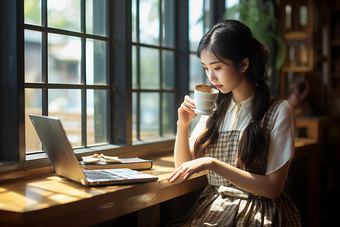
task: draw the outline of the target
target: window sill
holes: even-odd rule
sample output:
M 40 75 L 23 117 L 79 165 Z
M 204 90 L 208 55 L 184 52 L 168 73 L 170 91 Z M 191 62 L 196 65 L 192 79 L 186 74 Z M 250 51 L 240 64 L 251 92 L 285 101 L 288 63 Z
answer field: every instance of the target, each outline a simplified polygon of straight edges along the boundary
M 159 139 L 148 140 L 142 141 L 134 142 L 133 146 L 105 145 L 98 146 L 94 147 L 74 149 L 74 151 L 79 161 L 82 156 L 89 155 L 96 153 L 103 153 L 101 154 L 116 156 L 121 158 L 134 157 L 146 157 L 158 154 L 161 154 L 173 151 L 175 137 L 173 136 L 171 137 L 166 137 Z M 20 179 L 22 179 L 54 173 L 50 162 L 45 152 L 40 153 L 32 153 L 26 155 L 26 161 L 18 162 L 0 162 L 0 182 L 5 182 Z

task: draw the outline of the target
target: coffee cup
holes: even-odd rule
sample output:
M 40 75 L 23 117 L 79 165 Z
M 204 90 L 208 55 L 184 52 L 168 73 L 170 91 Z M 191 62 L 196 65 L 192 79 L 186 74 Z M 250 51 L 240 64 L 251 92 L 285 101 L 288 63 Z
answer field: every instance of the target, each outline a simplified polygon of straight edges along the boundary
M 216 111 L 218 106 L 216 102 L 219 92 L 217 89 L 215 89 L 208 85 L 202 84 L 200 84 L 195 86 L 194 93 L 194 97 L 195 95 L 194 101 L 196 108 L 195 110 L 194 108 L 194 112 L 201 115 L 211 115 Z

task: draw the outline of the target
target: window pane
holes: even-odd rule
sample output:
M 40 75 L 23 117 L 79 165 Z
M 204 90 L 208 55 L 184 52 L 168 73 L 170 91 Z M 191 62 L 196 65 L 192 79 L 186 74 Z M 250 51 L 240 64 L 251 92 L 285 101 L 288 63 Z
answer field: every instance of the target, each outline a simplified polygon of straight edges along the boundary
M 140 33 L 140 43 L 155 45 L 159 45 L 159 26 L 160 21 L 159 10 L 159 0 L 140 0 Z
M 80 0 L 47 0 L 48 14 L 48 26 L 61 29 L 74 31 L 79 32 L 81 31 L 81 22 L 80 18 L 81 14 L 80 7 L 81 9 Z
M 41 25 L 41 1 L 39 0 L 24 0 L 24 11 L 25 23 L 28 24 L 37 25 Z
M 107 92 L 104 90 L 87 90 L 87 144 L 90 145 L 101 143 L 107 143 L 108 139 L 108 135 L 107 133 L 108 129 L 107 106 Z
M 43 150 L 42 149 L 42 145 L 38 136 L 29 118 L 29 114 L 33 114 L 40 115 L 42 114 L 42 91 L 39 89 L 25 89 L 25 128 L 26 152 L 39 151 Z
M 61 35 L 53 34 L 49 34 L 48 37 L 48 81 L 52 83 L 80 83 L 80 71 L 81 49 L 81 42 L 80 38 Z
M 190 54 L 190 59 L 189 57 L 190 63 L 190 71 L 189 90 L 192 91 L 193 91 L 195 85 L 205 83 L 206 80 L 205 79 L 206 77 L 202 66 L 200 61 L 195 54 Z
M 138 87 L 138 83 L 137 76 L 138 78 L 137 71 L 137 48 L 136 46 L 132 46 L 132 88 L 136 88 Z
M 137 42 L 138 38 L 137 40 L 137 19 L 136 21 L 137 17 L 137 2 L 136 0 L 132 0 L 132 11 L 131 20 L 132 26 L 131 24 L 132 34 L 132 42 Z
M 32 31 L 28 30 L 25 30 L 25 82 L 42 82 L 42 34 L 39 32 Z
M 108 84 L 107 75 L 107 43 L 103 41 L 88 39 L 86 41 L 86 83 L 89 84 Z
M 163 71 L 162 75 L 163 79 L 163 88 L 169 89 L 173 89 L 174 88 L 175 76 L 175 60 L 174 53 L 169 51 L 163 51 L 162 54 L 162 67 Z
M 162 10 L 163 26 L 162 24 L 163 30 L 163 40 L 162 42 L 163 46 L 168 47 L 174 47 L 175 45 L 175 19 L 174 21 L 175 15 L 174 17 L 175 9 L 175 1 L 171 0 L 162 0 Z
M 159 110 L 160 98 L 158 93 L 141 93 L 141 100 L 140 98 L 141 106 L 141 123 L 140 128 L 141 132 L 141 139 L 150 138 L 154 138 L 159 137 Z
M 141 88 L 146 89 L 159 89 L 160 85 L 159 58 L 159 50 L 150 48 L 146 48 L 142 47 L 140 49 L 141 61 L 140 65 L 141 69 L 140 68 L 141 74 Z
M 163 99 L 162 112 L 163 110 L 162 117 L 162 125 L 163 135 L 169 135 L 169 134 L 173 135 L 175 131 L 174 128 L 175 122 L 174 124 L 175 118 L 174 113 L 174 104 L 175 106 L 174 98 L 174 94 L 172 93 L 163 93 Z
M 81 146 L 81 90 L 61 89 L 50 89 L 48 93 L 48 115 L 60 118 L 67 135 L 70 142 L 73 147 L 77 146 Z
M 107 36 L 107 19 L 106 21 L 107 15 L 107 0 L 94 0 L 96 1 L 90 0 L 86 0 L 86 32 L 87 34 L 91 34 L 103 36 Z
M 204 24 L 203 15 L 203 0 L 189 0 L 189 39 L 190 51 L 196 51 L 198 44 L 200 40 L 203 35 Z

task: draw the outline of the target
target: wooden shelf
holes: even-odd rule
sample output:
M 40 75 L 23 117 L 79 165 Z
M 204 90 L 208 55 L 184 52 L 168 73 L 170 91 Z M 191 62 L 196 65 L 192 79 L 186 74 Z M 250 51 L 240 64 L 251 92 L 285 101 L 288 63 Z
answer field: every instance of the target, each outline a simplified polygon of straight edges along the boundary
M 306 39 L 308 38 L 308 34 L 307 32 L 299 31 L 290 31 L 292 32 L 288 32 L 283 35 L 283 38 L 286 40 L 299 40 Z
M 280 71 L 281 80 L 280 82 L 281 96 L 288 97 L 290 92 L 289 85 L 303 77 L 309 82 L 307 73 L 312 73 L 319 64 L 319 60 L 318 56 L 323 56 L 319 52 L 316 43 L 317 42 L 321 43 L 321 33 L 319 32 L 321 27 L 319 23 L 314 19 L 318 17 L 318 5 L 317 0 L 300 0 L 298 1 L 285 0 L 281 1 L 282 7 L 280 8 L 281 20 L 283 26 L 281 30 L 282 37 L 287 47 L 287 55 L 283 65 Z
M 286 66 L 282 68 L 282 71 L 285 72 L 308 72 L 312 70 L 312 68 L 308 66 L 296 66 L 292 67 Z

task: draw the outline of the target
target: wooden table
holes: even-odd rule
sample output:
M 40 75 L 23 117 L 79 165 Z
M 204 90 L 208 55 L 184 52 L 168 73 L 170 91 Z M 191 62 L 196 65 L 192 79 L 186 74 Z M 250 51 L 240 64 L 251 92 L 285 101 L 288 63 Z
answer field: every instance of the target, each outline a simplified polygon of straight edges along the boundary
M 154 159 L 154 165 L 153 170 L 141 171 L 159 176 L 159 181 L 139 184 L 114 186 L 96 187 L 86 187 L 58 176 L 52 176 L 42 177 L 19 181 L 0 185 L 0 226 L 90 226 L 110 220 L 132 212 L 156 205 L 173 198 L 181 196 L 196 190 L 204 188 L 208 183 L 204 172 L 196 174 L 183 184 L 179 180 L 171 184 L 166 179 L 174 169 L 173 164 L 173 155 L 161 157 Z M 158 217 L 153 216 L 154 219 Z
M 141 226 L 158 226 L 160 222 L 159 217 L 161 203 L 204 188 L 207 184 L 206 176 L 204 172 L 196 174 L 183 184 L 179 180 L 171 184 L 166 179 L 174 169 L 173 155 L 153 158 L 154 166 L 151 170 L 141 172 L 154 174 L 159 177 L 159 181 L 139 184 L 114 186 L 96 187 L 86 187 L 79 184 L 55 175 L 51 176 L 39 177 L 7 183 L 0 184 L 0 226 L 91 226 L 129 214 L 136 211 L 142 213 Z M 296 144 L 297 151 L 296 154 L 297 158 L 301 153 L 308 151 L 308 146 L 315 144 L 315 140 L 311 139 L 297 139 Z

